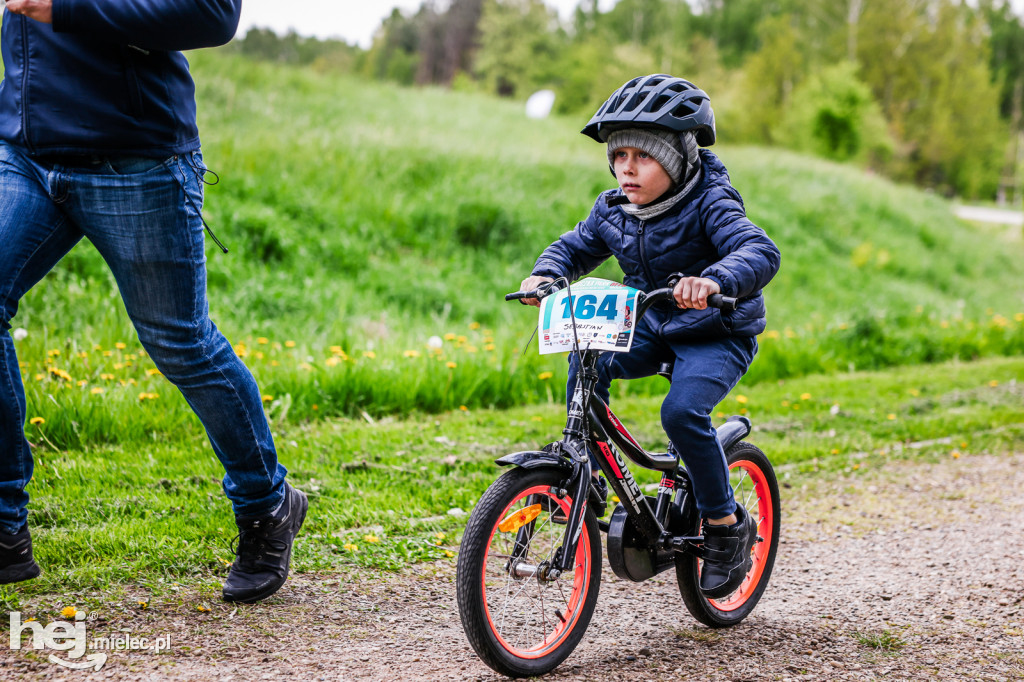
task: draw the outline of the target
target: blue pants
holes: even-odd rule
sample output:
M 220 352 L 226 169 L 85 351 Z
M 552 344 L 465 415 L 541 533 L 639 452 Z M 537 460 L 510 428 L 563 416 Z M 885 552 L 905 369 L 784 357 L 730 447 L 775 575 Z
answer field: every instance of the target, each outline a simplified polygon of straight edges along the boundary
M 200 151 L 167 159 L 82 157 L 34 159 L 15 146 L 0 142 L 0 530 L 14 533 L 26 522 L 28 497 L 25 488 L 33 474 L 33 458 L 25 435 L 26 399 L 10 329 L 21 298 L 84 236 L 95 246 L 113 273 L 129 316 L 146 351 L 164 376 L 177 386 L 204 425 L 215 452 L 225 468 L 224 489 L 238 516 L 263 516 L 283 501 L 285 469 L 280 465 L 254 378 L 208 316 L 203 225 L 199 213 L 203 199 L 202 179 L 194 168 L 203 168 Z
M 735 500 L 730 486 L 726 461 L 709 414 L 738 382 L 748 368 L 756 352 L 757 346 L 755 337 L 728 337 L 705 341 L 668 342 L 656 335 L 642 320 L 636 330 L 633 345 L 629 353 L 607 353 L 598 360 L 597 367 L 599 377 L 595 393 L 608 403 L 610 382 L 615 379 L 635 379 L 655 374 L 663 362 L 674 360 L 671 386 L 661 408 L 662 426 L 682 458 L 692 479 L 697 505 L 703 517 L 717 519 L 735 512 Z M 578 368 L 575 356 L 571 356 L 568 386 L 570 400 Z

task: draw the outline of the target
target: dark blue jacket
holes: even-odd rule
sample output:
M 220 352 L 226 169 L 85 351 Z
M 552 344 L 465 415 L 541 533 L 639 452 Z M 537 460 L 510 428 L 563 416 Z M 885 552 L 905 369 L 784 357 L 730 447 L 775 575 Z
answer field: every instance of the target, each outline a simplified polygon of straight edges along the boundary
M 219 45 L 230 41 L 237 28 L 242 0 L 53 0 L 53 25 L 47 25 L 7 11 L 3 13 L 2 50 L 5 72 L 0 88 L 0 139 L 27 149 L 30 154 L 110 154 L 160 157 L 191 151 L 199 147 L 194 87 L 182 50 Z
M 625 274 L 624 283 L 644 291 L 665 287 L 668 277 L 675 272 L 712 279 L 720 285 L 722 294 L 742 299 L 735 311 L 724 313 L 717 309 L 682 310 L 668 304 L 651 309 L 643 320 L 667 340 L 704 339 L 732 335 L 753 337 L 765 329 L 765 307 L 761 289 L 772 279 L 780 265 L 780 251 L 765 232 L 747 219 L 741 197 L 731 185 L 726 169 L 712 152 L 701 149 L 703 177 L 691 193 L 668 212 L 649 221 L 642 221 L 628 214 L 619 206 L 609 206 L 608 199 L 623 195 L 619 188 L 601 193 L 589 217 L 548 247 L 537 260 L 532 274 L 577 279 L 592 271 L 613 254 Z

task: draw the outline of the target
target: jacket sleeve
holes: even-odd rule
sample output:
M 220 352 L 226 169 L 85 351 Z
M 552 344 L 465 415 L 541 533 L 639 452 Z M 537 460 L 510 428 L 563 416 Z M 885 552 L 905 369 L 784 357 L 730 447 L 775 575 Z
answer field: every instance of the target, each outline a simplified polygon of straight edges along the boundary
M 241 0 L 53 0 L 53 31 L 85 34 L 99 39 L 149 50 L 178 51 L 226 44 L 235 35 L 240 18 Z
M 556 278 L 563 277 L 573 281 L 591 272 L 613 254 L 600 235 L 596 227 L 602 219 L 598 213 L 598 205 L 603 201 L 603 197 L 598 200 L 587 219 L 577 224 L 575 229 L 562 235 L 543 252 L 536 262 L 531 274 Z
M 719 282 L 724 295 L 742 298 L 752 295 L 767 285 L 779 269 L 781 256 L 778 248 L 762 229 L 751 222 L 746 216 L 741 197 L 735 189 L 730 186 L 718 189 L 712 199 L 701 207 L 701 220 L 705 231 L 719 256 L 719 260 L 706 268 L 701 275 Z

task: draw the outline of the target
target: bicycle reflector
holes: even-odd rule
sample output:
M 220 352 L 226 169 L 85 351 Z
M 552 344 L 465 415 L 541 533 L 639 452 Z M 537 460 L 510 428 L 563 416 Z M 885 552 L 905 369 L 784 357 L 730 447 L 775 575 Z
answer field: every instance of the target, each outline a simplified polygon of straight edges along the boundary
M 504 533 L 514 532 L 523 526 L 533 521 L 542 511 L 541 504 L 538 503 L 524 508 L 511 514 L 498 524 L 499 530 Z

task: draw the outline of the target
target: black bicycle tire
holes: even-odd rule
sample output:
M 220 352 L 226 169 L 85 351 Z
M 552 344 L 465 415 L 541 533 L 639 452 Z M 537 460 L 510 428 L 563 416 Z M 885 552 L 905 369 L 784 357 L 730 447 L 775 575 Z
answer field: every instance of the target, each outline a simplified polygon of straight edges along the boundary
M 512 677 L 527 677 L 541 675 L 553 670 L 573 652 L 585 633 L 593 614 L 600 586 L 602 563 L 602 551 L 597 521 L 592 510 L 588 508 L 585 514 L 584 527 L 590 546 L 590 566 L 584 602 L 574 626 L 559 645 L 549 653 L 539 658 L 522 658 L 514 655 L 498 640 L 487 614 L 481 577 L 491 537 L 501 515 L 521 492 L 539 485 L 558 486 L 564 482 L 564 473 L 554 468 L 523 469 L 516 468 L 506 472 L 489 487 L 473 510 L 462 539 L 457 565 L 456 586 L 458 608 L 465 633 L 473 649 L 486 664 L 497 672 Z
M 729 464 L 742 460 L 750 461 L 758 467 L 764 475 L 772 509 L 771 537 L 767 555 L 756 584 L 741 605 L 730 610 L 721 610 L 699 590 L 698 560 L 691 554 L 683 553 L 676 555 L 676 574 L 681 595 L 687 609 L 696 620 L 712 628 L 730 627 L 742 621 L 752 612 L 763 595 L 771 576 L 777 554 L 781 518 L 779 486 L 770 461 L 760 449 L 744 440 L 730 448 L 726 455 Z M 691 532 L 699 532 L 699 528 L 693 528 Z

